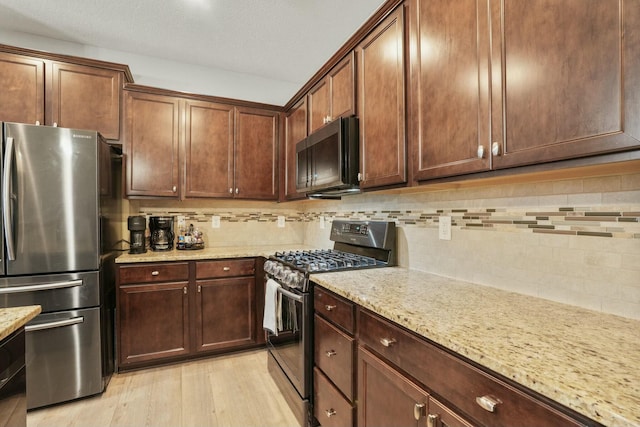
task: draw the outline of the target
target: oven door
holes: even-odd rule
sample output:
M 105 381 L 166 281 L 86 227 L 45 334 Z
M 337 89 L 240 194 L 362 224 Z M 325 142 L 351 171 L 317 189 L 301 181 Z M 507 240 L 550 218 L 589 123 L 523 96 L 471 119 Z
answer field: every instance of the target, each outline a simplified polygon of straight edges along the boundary
M 282 317 L 283 330 L 276 335 L 267 330 L 267 342 L 270 351 L 289 380 L 303 399 L 309 399 L 311 392 L 311 367 L 312 359 L 311 346 L 313 341 L 311 325 L 311 294 L 298 292 L 282 287 L 277 290 L 281 297 Z

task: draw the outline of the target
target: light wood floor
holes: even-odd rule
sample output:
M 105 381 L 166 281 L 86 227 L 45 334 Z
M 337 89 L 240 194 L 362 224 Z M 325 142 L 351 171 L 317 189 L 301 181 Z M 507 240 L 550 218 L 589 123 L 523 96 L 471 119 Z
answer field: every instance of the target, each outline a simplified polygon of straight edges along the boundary
M 76 427 L 93 426 L 111 427 L 122 426 L 150 427 L 225 426 L 297 426 L 296 419 L 267 371 L 267 355 L 265 349 L 246 352 L 114 375 L 105 392 L 101 395 L 47 408 L 28 411 L 27 427 L 62 426 Z

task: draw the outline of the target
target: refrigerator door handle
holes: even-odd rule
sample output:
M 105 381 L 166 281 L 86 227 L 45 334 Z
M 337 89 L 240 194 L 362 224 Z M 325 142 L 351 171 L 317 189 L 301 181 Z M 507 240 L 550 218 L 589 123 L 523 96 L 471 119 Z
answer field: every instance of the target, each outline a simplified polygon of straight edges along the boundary
M 84 317 L 76 317 L 68 319 L 56 321 L 40 324 L 33 325 L 29 325 L 25 326 L 25 331 L 28 332 L 55 328 L 76 325 L 74 324 L 84 323 Z
M 5 294 L 17 293 L 33 291 L 39 291 L 46 290 L 59 289 L 80 286 L 84 285 L 82 280 L 71 280 L 73 281 L 57 282 L 51 283 L 47 283 L 36 285 L 15 286 L 4 288 L 0 288 L 0 295 Z
M 15 252 L 13 236 L 13 227 L 10 208 L 11 191 L 11 174 L 13 157 L 14 137 L 7 137 L 6 142 L 6 146 L 4 156 L 4 160 L 2 182 L 2 200 L 3 220 L 4 232 L 7 250 L 7 259 L 12 261 L 15 260 Z

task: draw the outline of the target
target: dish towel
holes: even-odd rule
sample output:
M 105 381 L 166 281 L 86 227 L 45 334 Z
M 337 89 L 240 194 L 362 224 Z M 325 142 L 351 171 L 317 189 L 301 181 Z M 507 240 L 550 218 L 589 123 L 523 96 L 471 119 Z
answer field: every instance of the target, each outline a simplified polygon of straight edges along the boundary
M 263 328 L 271 332 L 277 336 L 280 328 L 278 327 L 281 322 L 281 307 L 279 295 L 277 291 L 280 287 L 279 283 L 272 279 L 268 279 L 266 284 L 265 295 L 264 315 L 263 320 Z

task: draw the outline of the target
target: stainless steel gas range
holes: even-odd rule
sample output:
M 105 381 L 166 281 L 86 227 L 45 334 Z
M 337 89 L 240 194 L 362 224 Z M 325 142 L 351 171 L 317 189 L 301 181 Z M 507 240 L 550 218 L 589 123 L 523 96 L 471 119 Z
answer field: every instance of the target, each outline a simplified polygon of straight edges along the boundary
M 334 249 L 287 252 L 278 252 L 267 260 L 264 265 L 266 285 L 266 298 L 276 298 L 273 302 L 277 316 L 269 322 L 265 321 L 269 354 L 268 359 L 269 370 L 302 426 L 312 426 L 316 424 L 313 415 L 313 386 L 312 382 L 313 358 L 313 285 L 309 278 L 310 274 L 368 268 L 395 266 L 396 227 L 394 222 L 334 220 L 331 227 L 330 238 L 334 243 Z

